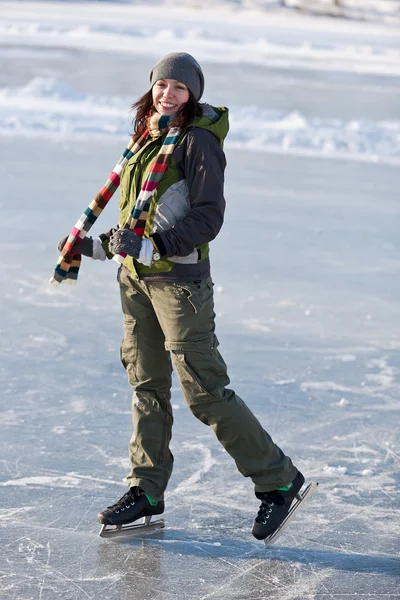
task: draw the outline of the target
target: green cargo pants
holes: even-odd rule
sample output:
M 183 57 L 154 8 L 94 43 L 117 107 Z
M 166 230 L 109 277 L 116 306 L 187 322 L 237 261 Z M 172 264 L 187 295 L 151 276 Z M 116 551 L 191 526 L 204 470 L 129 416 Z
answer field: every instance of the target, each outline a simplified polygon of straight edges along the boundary
M 247 406 L 232 390 L 226 387 L 229 383 L 226 365 L 218 349 L 218 341 L 215 335 L 213 285 L 211 278 L 197 282 L 173 283 L 162 281 L 147 282 L 134 280 L 123 266 L 119 272 L 119 277 L 124 325 L 124 336 L 121 348 L 121 360 L 127 372 L 129 382 L 133 389 L 132 416 L 134 429 L 130 444 L 131 471 L 127 478 L 129 486 L 139 485 L 154 499 L 162 499 L 173 469 L 173 457 L 169 448 L 173 420 L 171 403 L 172 359 L 186 401 L 193 414 L 205 424 L 211 426 L 222 445 L 234 460 L 239 471 L 246 477 L 250 477 L 255 485 L 255 491 L 269 491 L 286 485 L 293 480 L 297 472 L 291 461 L 273 441 Z

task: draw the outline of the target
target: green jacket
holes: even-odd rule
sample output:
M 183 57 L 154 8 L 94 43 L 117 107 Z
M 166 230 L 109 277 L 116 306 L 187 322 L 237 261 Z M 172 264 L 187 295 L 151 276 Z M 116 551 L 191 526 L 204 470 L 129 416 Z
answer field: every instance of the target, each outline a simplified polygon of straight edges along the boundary
M 209 253 L 208 242 L 215 238 L 222 225 L 225 203 L 223 195 L 224 171 L 226 163 L 222 147 L 229 128 L 228 119 L 228 109 L 203 105 L 203 115 L 191 121 L 175 148 L 170 160 L 169 165 L 152 198 L 144 236 L 153 236 L 162 258 L 149 268 L 128 255 L 123 263 L 130 271 L 135 278 L 144 278 L 167 274 L 184 264 L 190 273 L 190 265 L 195 265 L 205 260 Z M 131 212 L 146 176 L 156 157 L 166 135 L 148 142 L 129 160 L 121 176 L 119 226 L 123 225 Z M 108 250 L 107 244 L 102 245 Z

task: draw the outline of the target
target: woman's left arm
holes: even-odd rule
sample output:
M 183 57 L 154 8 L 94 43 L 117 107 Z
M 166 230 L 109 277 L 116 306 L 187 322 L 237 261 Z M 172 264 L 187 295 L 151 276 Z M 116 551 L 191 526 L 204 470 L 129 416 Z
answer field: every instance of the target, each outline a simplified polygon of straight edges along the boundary
M 181 256 L 186 256 L 193 252 L 195 246 L 209 242 L 214 239 L 222 227 L 225 208 L 225 201 L 223 192 L 226 161 L 224 153 L 218 141 L 214 135 L 206 130 L 195 128 L 189 131 L 179 149 L 181 156 L 178 160 L 178 164 L 184 172 L 188 187 L 190 204 L 191 208 L 184 218 L 176 223 L 171 229 L 152 235 L 162 257 Z

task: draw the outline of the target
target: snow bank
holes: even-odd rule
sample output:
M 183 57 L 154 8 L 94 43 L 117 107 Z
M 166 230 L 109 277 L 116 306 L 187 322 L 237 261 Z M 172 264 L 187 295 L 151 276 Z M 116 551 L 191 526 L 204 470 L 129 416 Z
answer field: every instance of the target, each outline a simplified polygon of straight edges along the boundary
M 295 9 L 309 14 L 339 17 L 349 19 L 372 21 L 378 21 L 393 24 L 400 22 L 400 0 L 340 0 L 336 2 L 332 0 L 147 0 L 147 6 L 183 7 L 197 9 L 218 8 L 236 12 L 253 11 L 263 12 L 270 11 Z M 111 4 L 140 5 L 144 0 L 107 0 Z M 82 0 L 57 0 L 62 3 L 77 3 Z M 98 0 L 83 0 L 87 3 L 100 1 Z
M 340 0 L 336 2 L 333 0 L 284 0 L 284 4 L 289 8 L 295 8 L 300 10 L 304 10 L 315 15 L 326 15 L 345 18 L 372 21 L 382 21 L 388 23 L 395 24 L 400 22 L 400 0 Z M 263 0 L 247 0 L 255 5 L 259 5 L 263 4 Z
M 94 14 L 92 4 L 37 3 L 4 3 L 0 16 L 0 38 L 6 46 L 26 45 L 44 48 L 67 48 L 158 57 L 170 51 L 185 51 L 193 54 L 201 61 L 224 63 L 244 63 L 279 68 L 350 72 L 391 76 L 400 75 L 399 29 L 373 24 L 338 22 L 332 19 L 317 20 L 294 14 L 257 13 L 253 10 L 226 11 L 226 3 L 219 2 L 212 10 L 205 10 L 206 6 L 201 5 L 201 11 L 182 7 L 174 2 L 159 6 L 129 5 L 99 3 Z
M 329 158 L 346 158 L 361 161 L 373 161 L 388 164 L 400 164 L 400 121 L 369 121 L 363 120 L 344 121 L 337 119 L 307 118 L 297 111 L 288 113 L 278 110 L 263 110 L 256 106 L 233 107 L 231 109 L 231 128 L 227 142 L 227 146 L 248 150 L 311 155 Z M 62 82 L 49 78 L 34 78 L 26 86 L 0 89 L 0 135 L 18 135 L 35 136 L 40 135 L 66 137 L 121 136 L 121 145 L 126 140 L 131 130 L 129 111 L 131 101 L 127 98 L 80 94 Z
M 16 24 L 0 23 L 0 37 L 9 45 L 24 43 L 32 46 L 82 49 L 94 51 L 99 50 L 110 53 L 120 53 L 122 48 L 125 54 L 144 55 L 158 57 L 170 51 L 186 51 L 193 54 L 201 61 L 233 64 L 244 63 L 282 69 L 302 68 L 308 70 L 317 70 L 393 76 L 400 76 L 400 51 L 396 48 L 391 47 L 377 51 L 374 45 L 367 43 L 360 45 L 349 42 L 344 45 L 316 40 L 301 40 L 296 43 L 284 41 L 280 43 L 266 35 L 256 35 L 249 39 L 231 34 L 227 36 L 218 34 L 214 35 L 201 27 L 182 28 L 177 30 L 166 28 L 149 32 L 140 28 L 129 26 L 123 27 L 99 25 L 50 26 L 46 24 L 29 22 Z

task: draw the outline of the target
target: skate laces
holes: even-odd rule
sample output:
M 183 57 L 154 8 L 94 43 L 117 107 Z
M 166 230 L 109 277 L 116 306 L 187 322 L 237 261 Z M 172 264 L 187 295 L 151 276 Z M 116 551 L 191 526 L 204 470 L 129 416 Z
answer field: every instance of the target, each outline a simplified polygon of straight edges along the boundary
M 285 499 L 278 491 L 272 491 L 263 493 L 261 498 L 262 502 L 256 517 L 255 521 L 259 523 L 265 523 L 273 509 L 273 505 L 281 505 L 285 503 Z
M 142 489 L 138 486 L 134 486 L 128 490 L 116 503 L 106 508 L 111 510 L 115 510 L 116 513 L 123 511 L 131 506 L 133 506 L 137 500 L 143 493 Z

